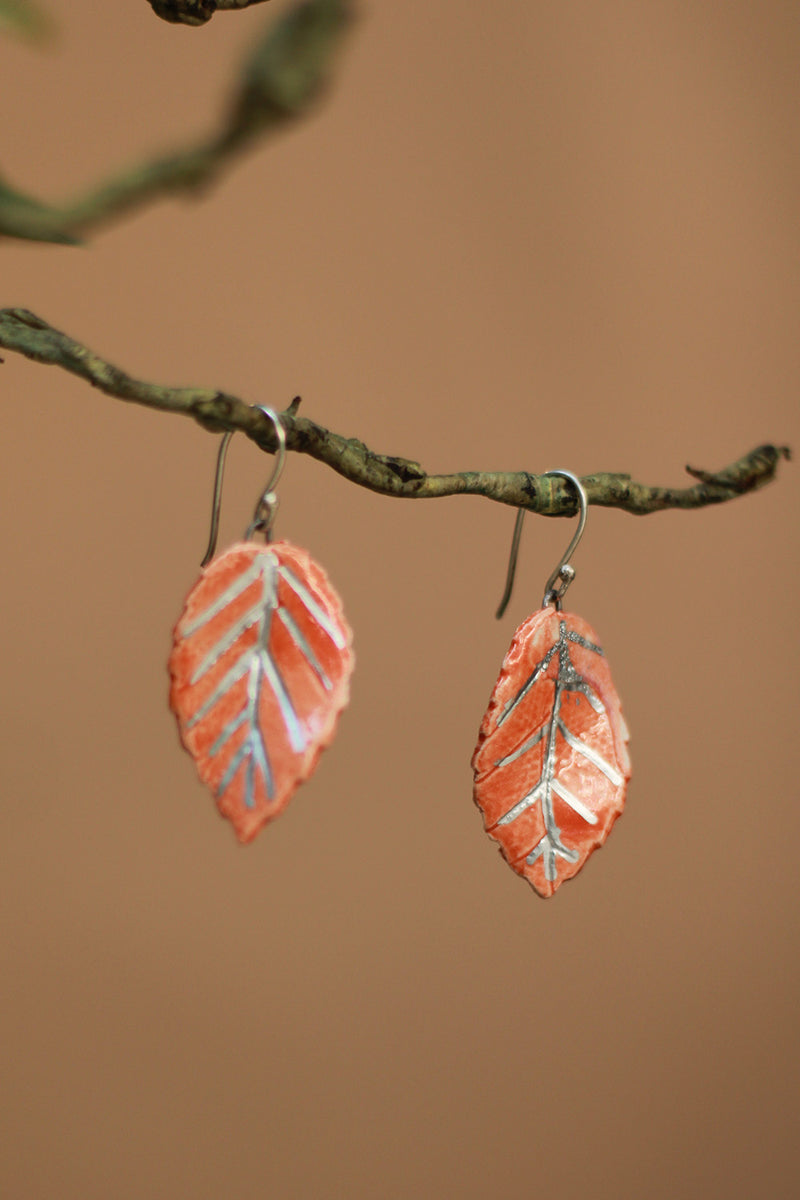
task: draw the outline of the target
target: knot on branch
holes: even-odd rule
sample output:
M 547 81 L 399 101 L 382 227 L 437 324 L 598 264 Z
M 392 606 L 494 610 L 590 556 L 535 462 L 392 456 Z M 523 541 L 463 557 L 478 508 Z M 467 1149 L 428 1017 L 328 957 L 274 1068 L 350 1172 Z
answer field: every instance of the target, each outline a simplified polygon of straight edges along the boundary
M 418 483 L 426 479 L 427 473 L 418 462 L 401 458 L 395 456 L 375 455 L 376 460 L 381 464 L 395 477 L 403 484 L 409 484 Z

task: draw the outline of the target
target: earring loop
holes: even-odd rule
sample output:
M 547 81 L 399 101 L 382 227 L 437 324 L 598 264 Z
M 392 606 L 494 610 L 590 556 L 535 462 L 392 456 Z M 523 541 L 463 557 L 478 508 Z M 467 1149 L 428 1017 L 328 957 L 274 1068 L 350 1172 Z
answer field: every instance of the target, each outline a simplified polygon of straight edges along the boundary
M 272 421 L 278 444 L 273 470 L 256 505 L 252 519 L 245 533 L 245 541 L 250 540 L 256 532 L 263 532 L 265 540 L 269 541 L 279 502 L 274 489 L 282 473 L 286 455 L 286 434 L 282 424 L 274 411 L 266 406 L 256 406 Z
M 579 508 L 579 521 L 577 530 L 560 562 L 547 580 L 542 608 L 554 603 L 557 611 L 561 609 L 561 601 L 569 585 L 575 577 L 575 570 L 570 564 L 570 560 L 582 536 L 586 521 L 588 502 L 585 491 L 577 476 L 570 472 L 559 468 L 543 473 L 547 476 L 557 476 L 565 478 L 572 482 L 578 496 Z M 526 510 L 521 508 L 517 510 L 504 592 L 495 615 L 498 620 L 503 616 L 511 596 L 514 582 L 522 527 Z M 561 580 L 560 586 L 555 588 L 556 580 Z
M 268 537 L 277 510 L 278 502 L 274 489 L 283 471 L 286 453 L 286 435 L 283 425 L 274 411 L 266 406 L 255 406 L 272 421 L 278 445 L 273 470 L 256 507 L 253 518 L 244 537 L 246 541 L 258 530 L 264 530 Z M 223 481 L 228 447 L 234 431 L 229 430 L 224 433 L 219 446 L 214 481 L 209 539 L 206 551 L 201 562 L 201 567 L 205 567 L 213 558 L 217 545 Z
M 276 437 L 278 445 L 272 472 L 262 494 L 262 499 L 274 490 L 282 473 L 285 463 L 287 444 L 286 433 L 283 425 L 275 411 L 267 406 L 257 405 L 256 407 L 268 417 L 272 423 Z
M 579 519 L 577 529 L 561 561 L 547 580 L 542 606 L 544 609 L 553 602 L 557 611 L 561 609 L 561 601 L 567 589 L 575 576 L 575 570 L 570 564 L 570 560 L 582 537 L 586 521 L 588 505 L 586 493 L 578 477 L 571 472 L 560 469 L 555 469 L 545 473 L 546 475 L 564 477 L 572 483 L 577 493 L 579 504 Z M 556 580 L 561 580 L 560 586 L 555 588 Z
M 209 539 L 205 553 L 201 561 L 201 567 L 205 567 L 213 558 L 216 548 L 218 537 L 222 487 L 227 450 L 234 431 L 229 430 L 223 434 L 218 451 L 214 481 Z

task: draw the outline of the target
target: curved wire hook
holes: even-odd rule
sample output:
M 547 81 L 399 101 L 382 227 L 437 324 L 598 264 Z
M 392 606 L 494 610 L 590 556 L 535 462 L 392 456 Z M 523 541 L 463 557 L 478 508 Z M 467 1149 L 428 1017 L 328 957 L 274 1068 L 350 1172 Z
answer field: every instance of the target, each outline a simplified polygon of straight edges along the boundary
M 210 530 L 207 548 L 200 565 L 204 568 L 212 559 L 217 545 L 223 476 L 228 446 L 233 435 L 233 431 L 228 430 L 223 434 L 218 451 L 213 491 Z
M 264 530 L 268 536 L 277 508 L 277 498 L 273 491 L 283 470 L 286 453 L 286 434 L 282 423 L 276 413 L 266 406 L 254 406 L 266 415 L 272 422 L 277 439 L 278 447 L 272 472 L 256 507 L 253 518 L 245 535 L 246 540 L 257 530 Z M 222 489 L 226 457 L 233 431 L 226 431 L 222 437 L 218 452 L 214 483 L 209 541 L 207 548 L 200 566 L 205 567 L 212 558 L 216 549 L 218 536 Z
M 542 606 L 546 607 L 553 602 L 558 611 L 561 606 L 561 601 L 569 585 L 575 577 L 575 570 L 570 564 L 570 560 L 582 536 L 586 521 L 588 502 L 585 491 L 577 476 L 567 470 L 556 469 L 543 473 L 549 476 L 559 476 L 567 479 L 574 485 L 579 501 L 579 520 L 577 529 L 565 553 L 547 581 Z M 509 560 L 508 570 L 504 592 L 495 615 L 497 620 L 503 616 L 512 593 L 523 522 L 526 510 L 521 508 L 517 512 Z M 561 581 L 560 586 L 555 587 L 557 579 Z

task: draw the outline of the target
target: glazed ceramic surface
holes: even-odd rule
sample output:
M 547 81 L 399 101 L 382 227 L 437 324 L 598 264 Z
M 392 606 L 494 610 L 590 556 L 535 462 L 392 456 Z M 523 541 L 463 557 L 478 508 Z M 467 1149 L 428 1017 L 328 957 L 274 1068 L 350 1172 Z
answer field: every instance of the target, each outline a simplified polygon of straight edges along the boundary
M 603 844 L 623 807 L 631 768 L 627 749 L 628 733 L 606 659 L 593 630 L 581 617 L 549 607 L 534 612 L 516 631 L 481 726 L 473 761 L 475 802 L 482 811 L 487 832 L 497 842 L 508 863 L 544 897 L 550 897 L 562 882 L 576 875 L 594 850 Z
M 169 669 L 171 678 L 170 705 L 177 718 L 181 740 L 195 761 L 201 779 L 212 790 L 221 814 L 231 820 L 240 841 L 247 842 L 284 809 L 298 785 L 311 775 L 322 750 L 331 742 L 340 710 L 347 704 L 353 661 L 351 632 L 344 618 L 341 601 L 323 571 L 307 552 L 283 541 L 264 545 L 245 542 L 233 545 L 205 568 L 189 595 L 175 630 Z

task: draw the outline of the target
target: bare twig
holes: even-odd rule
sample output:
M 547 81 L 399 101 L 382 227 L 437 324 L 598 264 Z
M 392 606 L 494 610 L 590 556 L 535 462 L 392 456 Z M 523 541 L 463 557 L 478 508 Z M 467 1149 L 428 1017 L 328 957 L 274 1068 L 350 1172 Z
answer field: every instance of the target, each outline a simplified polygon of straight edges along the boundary
M 242 9 L 258 3 L 263 3 L 265 0 L 148 0 L 156 15 L 169 22 L 198 26 L 206 23 L 217 11 Z
M 577 503 L 568 484 L 558 477 L 520 472 L 471 471 L 444 475 L 428 474 L 418 462 L 376 453 L 355 438 L 345 438 L 297 414 L 299 402 L 297 397 L 281 415 L 289 450 L 305 453 L 329 466 L 351 482 L 388 496 L 419 499 L 469 494 L 550 516 L 573 515 Z M 0 345 L 39 362 L 55 365 L 77 375 L 109 395 L 155 409 L 190 416 L 211 432 L 240 431 L 270 453 L 276 448 L 272 424 L 260 409 L 227 392 L 197 387 L 168 387 L 135 379 L 24 308 L 0 309 Z M 682 489 L 644 485 L 620 473 L 598 473 L 581 478 L 590 503 L 642 515 L 675 508 L 694 509 L 723 502 L 761 487 L 774 478 L 780 458 L 790 458 L 789 448 L 766 444 L 755 449 L 716 473 L 686 468 L 699 482 Z
M 48 13 L 32 0 L 0 0 L 0 33 L 4 32 L 6 28 L 33 41 L 45 41 L 53 35 L 54 24 Z
M 270 24 L 240 72 L 223 127 L 193 145 L 135 166 L 80 196 L 59 206 L 46 205 L 0 180 L 0 235 L 48 241 L 74 242 L 85 233 L 129 210 L 167 194 L 196 191 L 211 184 L 236 156 L 257 140 L 266 138 L 308 112 L 328 84 L 335 55 L 350 24 L 351 0 L 302 0 Z M 216 4 L 216 7 L 243 7 L 241 3 Z M 198 0 L 198 7 L 208 7 L 207 0 Z

